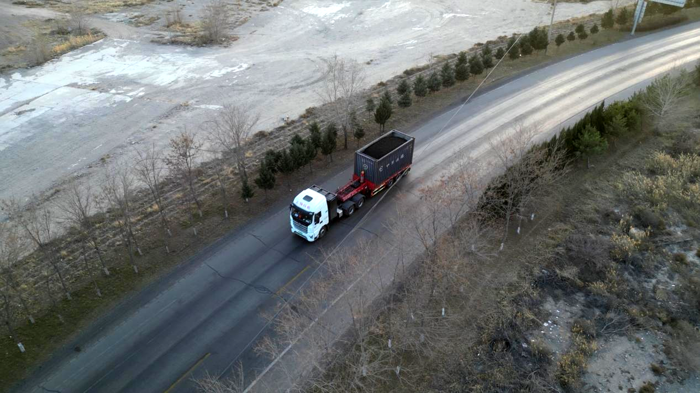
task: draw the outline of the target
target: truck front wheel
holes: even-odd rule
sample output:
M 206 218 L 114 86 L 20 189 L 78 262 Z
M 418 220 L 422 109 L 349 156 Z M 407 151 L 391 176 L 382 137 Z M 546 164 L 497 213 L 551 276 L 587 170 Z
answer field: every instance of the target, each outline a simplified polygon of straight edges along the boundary
M 324 237 L 327 231 L 327 226 L 324 226 L 320 229 L 319 234 L 317 239 L 320 239 Z

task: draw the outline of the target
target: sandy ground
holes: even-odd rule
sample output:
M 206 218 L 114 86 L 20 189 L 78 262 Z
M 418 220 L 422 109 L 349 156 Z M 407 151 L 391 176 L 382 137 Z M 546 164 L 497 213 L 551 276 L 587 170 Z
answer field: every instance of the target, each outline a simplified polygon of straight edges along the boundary
M 296 117 L 307 107 L 320 104 L 314 90 L 321 74 L 320 57 L 336 54 L 372 64 L 367 66 L 368 84 L 384 80 L 412 66 L 427 62 L 431 55 L 455 52 L 495 37 L 528 30 L 549 20 L 549 6 L 527 0 L 441 0 L 384 0 L 336 1 L 287 0 L 279 6 L 257 15 L 235 31 L 241 39 L 228 48 L 196 48 L 158 45 L 150 42 L 149 35 L 157 26 L 148 26 L 140 29 L 114 21 L 125 20 L 115 13 L 92 21 L 112 36 L 36 68 L 0 76 L 0 198 L 21 197 L 48 190 L 72 175 L 82 174 L 95 168 L 102 158 L 133 154 L 133 144 L 154 142 L 165 148 L 169 137 L 183 127 L 198 131 L 202 122 L 225 103 L 245 103 L 262 114 L 261 129 L 280 125 L 282 116 Z M 609 0 L 584 4 L 561 4 L 557 10 L 557 20 L 603 11 L 610 7 Z M 0 15 L 14 9 L 3 4 Z

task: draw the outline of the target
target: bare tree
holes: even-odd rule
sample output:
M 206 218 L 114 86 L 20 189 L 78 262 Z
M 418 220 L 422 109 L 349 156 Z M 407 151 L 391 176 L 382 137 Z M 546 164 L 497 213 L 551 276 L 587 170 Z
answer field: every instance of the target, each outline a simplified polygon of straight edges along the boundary
M 68 10 L 69 20 L 71 24 L 72 29 L 75 34 L 82 35 L 87 30 L 89 30 L 88 22 L 88 18 L 86 10 L 86 6 L 81 2 L 75 1 L 70 5 Z
M 17 295 L 21 308 L 32 325 L 35 321 L 25 299 L 22 291 L 13 271 L 15 265 L 29 248 L 25 238 L 19 232 L 18 228 L 12 222 L 2 222 L 0 225 L 0 275 L 2 279 L 1 285 L 7 290 L 11 290 Z
M 59 210 L 63 212 L 66 221 L 79 230 L 84 255 L 88 254 L 85 249 L 86 245 L 90 246 L 97 256 L 105 276 L 110 274 L 102 255 L 102 251 L 100 247 L 93 220 L 93 216 L 95 212 L 94 196 L 90 184 L 86 183 L 81 184 L 76 181 L 71 184 L 56 205 Z
M 234 158 L 239 175 L 242 181 L 247 181 L 245 142 L 250 133 L 257 123 L 259 119 L 259 115 L 252 115 L 249 108 L 232 105 L 225 105 L 219 113 L 206 123 L 207 129 L 207 137 L 210 142 L 218 151 L 221 155 L 216 172 L 217 180 L 220 187 L 224 209 L 224 215 L 228 219 L 228 195 L 226 187 L 226 180 L 230 171 L 226 163 L 228 158 Z
M 212 375 L 207 372 L 203 378 L 195 380 L 197 391 L 203 393 L 243 393 L 246 387 L 245 382 L 243 365 L 239 362 L 236 367 L 232 372 L 231 378 L 222 379 L 215 375 Z
M 134 171 L 137 177 L 148 187 L 154 204 L 160 217 L 162 226 L 168 236 L 172 236 L 166 212 L 166 204 L 162 194 L 162 186 L 164 167 L 164 158 L 154 143 L 150 147 L 142 150 L 136 150 L 138 160 L 134 166 Z M 165 246 L 167 254 L 170 252 L 169 247 L 166 240 Z
M 201 17 L 203 33 L 203 38 L 209 43 L 219 43 L 226 37 L 226 33 L 231 21 L 231 14 L 225 0 L 211 0 L 208 4 L 204 6 Z
M 334 115 L 343 130 L 344 138 L 344 148 L 348 149 L 348 134 L 352 128 L 352 116 L 357 97 L 365 83 L 365 73 L 361 64 L 354 60 L 340 58 L 337 54 L 331 57 L 322 59 L 325 66 L 324 76 L 323 81 L 318 93 L 324 103 L 330 105 L 333 110 Z
M 195 134 L 185 130 L 170 140 L 170 151 L 166 158 L 166 162 L 172 173 L 187 190 L 192 202 L 196 205 L 200 219 L 203 215 L 201 205 L 195 183 L 197 178 L 198 172 L 196 168 L 196 160 L 200 154 L 202 145 L 197 139 Z M 194 230 L 196 235 L 196 228 Z
M 119 229 L 120 235 L 129 255 L 129 259 L 135 273 L 138 273 L 138 267 L 135 260 L 134 247 L 141 253 L 133 231 L 133 202 L 135 189 L 133 176 L 130 168 L 123 163 L 117 163 L 105 169 L 101 187 L 103 199 L 107 204 L 110 209 L 109 214 L 114 215 L 114 223 Z
M 651 116 L 654 122 L 655 128 L 660 131 L 674 131 L 685 125 L 695 111 L 682 103 L 682 98 L 690 93 L 690 79 L 687 72 L 683 69 L 678 77 L 674 77 L 668 74 L 656 79 L 640 96 L 641 103 L 643 107 Z
M 217 115 L 207 122 L 208 130 L 208 137 L 212 144 L 218 146 L 220 152 L 224 158 L 233 157 L 235 161 L 241 180 L 247 180 L 245 142 L 257 124 L 260 118 L 259 114 L 253 114 L 249 107 L 226 104 L 223 108 Z
M 545 186 L 554 182 L 563 172 L 565 158 L 563 149 L 558 144 L 553 146 L 533 146 L 533 138 L 539 134 L 537 126 L 526 127 L 521 124 L 516 124 L 512 133 L 496 138 L 490 142 L 491 148 L 496 160 L 501 175 L 495 178 L 485 196 L 489 208 L 499 211 L 505 221 L 501 248 L 507 237 L 511 218 L 516 214 L 522 220 L 524 208 L 530 204 L 534 195 Z
M 20 226 L 41 253 L 46 261 L 49 263 L 58 277 L 62 288 L 68 301 L 72 299 L 69 289 L 65 280 L 60 266 L 63 261 L 59 256 L 55 244 L 58 236 L 53 215 L 49 209 L 45 207 L 39 207 L 40 201 L 35 195 L 29 202 L 23 206 L 16 201 L 10 201 L 8 205 L 11 216 Z

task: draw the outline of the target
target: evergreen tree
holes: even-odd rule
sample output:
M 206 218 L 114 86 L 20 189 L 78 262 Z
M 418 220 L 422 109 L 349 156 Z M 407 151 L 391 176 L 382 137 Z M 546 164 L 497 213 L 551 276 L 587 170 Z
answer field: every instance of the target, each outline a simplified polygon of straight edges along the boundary
M 368 99 L 367 97 L 365 109 L 368 113 L 372 113 L 376 109 L 376 105 L 373 98 L 371 97 L 369 97 Z
M 503 47 L 499 47 L 496 52 L 495 57 L 496 59 L 501 60 L 505 55 L 505 50 Z
M 442 85 L 446 88 L 453 86 L 455 83 L 455 78 L 454 71 L 449 62 L 445 62 L 441 70 L 441 75 Z
M 534 50 L 529 41 L 530 40 L 525 40 L 525 41 L 521 43 L 521 47 L 520 50 L 523 56 L 527 56 L 532 54 Z
M 255 194 L 252 188 L 248 183 L 247 179 L 244 178 L 241 190 L 241 198 L 247 203 Z
M 254 181 L 258 188 L 264 190 L 265 194 L 265 198 L 267 198 L 267 191 L 273 189 L 276 181 L 275 176 L 271 169 L 267 165 L 263 164 L 260 169 L 258 176 Z
M 629 13 L 627 9 L 626 8 L 622 8 L 619 12 L 615 20 L 616 23 L 621 26 L 626 26 L 629 21 Z
M 575 34 L 573 31 L 569 33 L 567 37 L 567 40 L 571 42 L 575 40 L 576 38 Z
M 313 172 L 313 166 L 312 164 L 317 155 L 318 149 L 318 148 L 309 138 L 304 145 L 305 149 L 305 154 L 307 163 L 309 164 L 309 168 L 310 172 Z
M 595 24 L 591 27 L 590 32 L 590 33 L 594 35 L 598 33 L 599 33 L 600 30 L 597 24 Z
M 695 85 L 700 87 L 700 63 L 699 61 L 695 68 L 693 72 L 693 80 L 695 84 Z
M 290 145 L 302 144 L 304 143 L 304 139 L 300 136 L 298 134 L 294 134 L 290 141 Z
M 301 142 L 295 143 L 289 148 L 289 153 L 294 163 L 295 169 L 301 168 L 308 164 L 306 149 L 306 143 L 302 138 Z
M 460 52 L 456 63 L 455 70 L 455 76 L 456 80 L 461 81 L 466 81 L 469 77 L 468 59 L 467 58 L 466 52 Z
M 599 131 L 594 127 L 590 125 L 587 125 L 582 132 L 574 142 L 574 146 L 578 155 L 586 156 L 587 164 L 587 168 L 590 168 L 590 157 L 597 154 L 604 152 L 608 147 L 607 141 L 601 136 Z
M 530 45 L 536 50 L 545 50 L 549 44 L 548 37 L 546 29 L 540 29 L 535 27 L 528 35 Z
M 323 135 L 321 149 L 322 154 L 328 156 L 331 163 L 333 162 L 332 153 L 336 150 L 337 146 L 337 129 L 334 123 L 330 123 L 327 127 Z M 379 106 L 380 108 L 386 101 L 382 101 Z
M 273 175 L 277 172 L 277 168 L 281 154 L 271 149 L 266 151 L 261 163 L 261 166 L 266 166 L 270 170 Z
M 470 75 L 469 71 L 469 67 L 467 63 L 462 63 L 464 64 L 457 64 L 455 68 L 455 79 L 461 82 L 468 80 Z
M 613 10 L 611 9 L 604 14 L 601 22 L 601 26 L 606 29 L 609 29 L 614 27 L 614 19 Z
M 482 53 L 481 59 L 482 57 L 482 63 L 486 69 L 491 68 L 494 66 L 494 59 L 492 54 L 490 53 L 489 53 L 485 55 Z
M 398 106 L 403 108 L 407 108 L 411 106 L 412 104 L 412 100 L 411 96 L 410 91 L 407 91 L 407 92 L 400 96 L 399 100 L 398 101 Z
M 578 35 L 586 31 L 585 26 L 582 24 L 578 24 L 575 29 L 575 33 Z
M 493 53 L 491 48 L 489 44 L 488 43 L 483 46 L 481 53 L 482 61 L 482 62 L 485 68 L 492 68 L 494 64 L 493 57 Z
M 415 93 L 416 96 L 420 97 L 424 97 L 427 95 L 428 89 L 427 83 L 423 75 L 418 75 L 415 80 L 414 83 L 413 89 Z
M 294 172 L 297 168 L 296 163 L 294 159 L 287 149 L 281 151 L 280 158 L 277 169 L 280 173 L 287 176 Z M 287 178 L 288 184 L 286 185 L 290 186 L 290 180 L 291 179 Z
M 469 62 L 470 66 L 470 73 L 474 75 L 478 75 L 482 74 L 484 70 L 484 66 L 479 55 L 475 55 L 470 58 Z
M 382 103 L 384 101 L 385 101 L 389 103 L 390 105 L 393 104 L 393 98 L 389 90 L 387 88 L 381 98 Z
M 588 38 L 588 35 L 585 28 L 581 23 L 580 25 L 576 28 L 577 32 L 577 35 L 580 40 L 584 40 Z M 582 27 L 582 29 L 578 30 L 580 29 L 578 27 Z
M 434 71 L 430 76 L 428 82 L 428 87 L 431 93 L 432 92 L 436 92 L 440 90 L 442 82 L 440 77 L 437 72 L 438 71 Z
M 315 148 L 320 148 L 322 137 L 321 131 L 320 127 L 317 122 L 314 122 L 309 125 L 309 130 L 310 134 L 309 138 L 311 142 Z
M 511 37 L 508 42 L 508 46 L 509 50 L 508 52 L 509 58 L 514 60 L 520 57 L 520 47 L 517 43 L 517 39 L 515 37 Z
M 359 149 L 360 141 L 360 140 L 364 138 L 365 134 L 365 132 L 363 128 L 360 124 L 356 124 L 354 128 L 353 135 L 357 142 L 357 146 Z
M 399 96 L 404 95 L 408 90 L 410 93 L 411 88 L 410 85 L 406 79 L 403 79 L 397 88 L 397 93 Z
M 605 126 L 605 132 L 613 141 L 614 144 L 617 139 L 628 131 L 626 121 L 624 115 L 620 113 L 614 116 Z
M 556 38 L 555 39 L 555 43 L 559 48 L 564 42 L 565 44 L 566 40 L 563 35 L 564 34 L 558 34 Z
M 379 105 L 375 112 L 375 122 L 380 125 L 380 132 L 383 132 L 386 123 L 390 118 L 393 112 L 392 106 L 388 101 L 382 100 Z

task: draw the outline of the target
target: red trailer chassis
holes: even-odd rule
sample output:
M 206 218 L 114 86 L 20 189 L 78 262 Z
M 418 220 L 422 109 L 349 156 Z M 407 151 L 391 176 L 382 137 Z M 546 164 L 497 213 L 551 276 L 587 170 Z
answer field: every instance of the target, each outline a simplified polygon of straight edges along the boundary
M 398 171 L 392 176 L 380 184 L 376 184 L 365 179 L 364 178 L 364 171 L 362 171 L 360 176 L 353 174 L 352 180 L 347 184 L 337 190 L 336 194 L 339 201 L 343 203 L 351 199 L 358 194 L 362 194 L 370 198 L 380 192 L 388 186 L 392 185 L 400 176 L 409 171 L 412 165 L 409 164 Z

